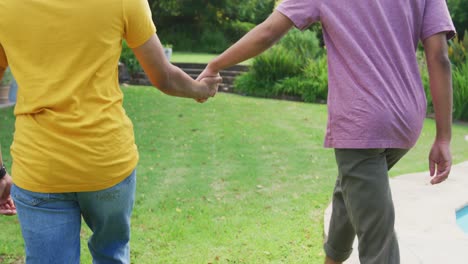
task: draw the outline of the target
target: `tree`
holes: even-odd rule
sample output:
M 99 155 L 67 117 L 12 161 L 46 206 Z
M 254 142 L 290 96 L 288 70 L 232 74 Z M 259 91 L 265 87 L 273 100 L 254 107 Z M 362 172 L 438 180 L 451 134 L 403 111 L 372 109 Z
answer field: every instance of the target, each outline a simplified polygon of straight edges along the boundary
M 179 50 L 220 52 L 229 46 L 232 42 L 245 33 L 255 25 L 263 21 L 272 11 L 276 0 L 165 0 L 148 0 L 153 13 L 153 19 L 158 28 L 158 33 L 164 42 L 171 42 Z
M 468 28 L 468 0 L 448 0 L 447 2 L 448 4 L 452 19 L 459 35 L 460 39 L 464 39 L 464 33 Z

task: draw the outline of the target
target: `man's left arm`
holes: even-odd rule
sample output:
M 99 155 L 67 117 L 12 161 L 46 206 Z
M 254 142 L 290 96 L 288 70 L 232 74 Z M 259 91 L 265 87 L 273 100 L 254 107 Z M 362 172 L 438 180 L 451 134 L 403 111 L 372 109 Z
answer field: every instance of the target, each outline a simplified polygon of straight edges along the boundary
M 446 180 L 450 172 L 452 163 L 452 159 L 450 151 L 452 116 L 452 89 L 451 66 L 447 50 L 447 35 L 444 31 L 427 38 L 423 41 L 426 57 L 430 82 L 430 88 L 434 106 L 436 126 L 436 137 L 429 156 L 429 163 L 431 179 L 431 184 L 437 184 Z

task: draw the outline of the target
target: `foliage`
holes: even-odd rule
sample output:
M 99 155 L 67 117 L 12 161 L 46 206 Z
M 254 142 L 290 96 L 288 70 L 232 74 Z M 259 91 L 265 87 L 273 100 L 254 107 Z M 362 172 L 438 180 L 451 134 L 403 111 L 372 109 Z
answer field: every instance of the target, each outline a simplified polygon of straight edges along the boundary
M 185 51 L 218 52 L 225 49 L 245 33 L 247 28 L 252 28 L 252 26 L 261 22 L 272 12 L 274 4 L 274 0 L 253 0 L 249 1 L 237 0 L 219 0 L 215 1 L 195 0 L 186 1 L 168 0 L 149 0 L 153 15 L 153 19 L 158 27 L 158 33 L 161 39 L 174 44 L 178 50 Z M 215 36 L 208 36 L 214 32 Z M 220 41 L 215 43 L 214 40 Z M 219 37 L 223 34 L 223 38 Z
M 120 57 L 120 61 L 125 64 L 130 74 L 133 74 L 137 72 L 142 71 L 142 69 L 131 48 L 129 48 L 126 42 L 127 41 L 123 41 L 122 46 L 122 52 Z
M 235 83 L 236 91 L 255 96 L 270 97 L 286 95 L 293 96 L 300 96 L 304 101 L 311 102 L 322 101 L 326 100 L 327 94 L 327 73 L 326 56 L 321 56 L 323 52 L 315 32 L 311 31 L 301 31 L 294 29 L 289 32 L 279 43 L 264 53 L 253 60 L 252 66 L 250 72 L 237 78 Z
M 452 40 L 450 42 L 449 51 L 448 49 L 450 59 L 452 63 L 456 66 L 457 66 L 461 65 L 465 63 L 467 59 L 468 45 L 468 38 L 463 39 L 465 40 L 460 40 L 458 35 Z
M 287 95 L 299 95 L 304 102 L 326 102 L 328 93 L 328 79 L 327 60 L 326 55 L 316 60 L 310 60 L 304 70 L 303 74 L 289 78 L 284 79 L 275 84 L 273 88 L 276 94 Z
M 204 30 L 200 38 L 200 42 L 197 46 L 203 49 L 203 51 L 205 51 L 211 53 L 220 53 L 225 50 L 228 45 L 229 45 L 227 41 L 223 32 L 219 30 L 215 29 L 211 30 Z
M 427 112 L 428 114 L 433 113 L 434 109 L 433 106 L 431 93 L 430 88 L 429 76 L 427 66 L 427 62 L 426 62 L 424 53 L 422 50 L 418 50 L 417 54 L 419 69 L 420 67 L 420 74 L 427 101 Z
M 279 45 L 284 47 L 287 50 L 293 52 L 297 56 L 296 59 L 300 60 L 302 64 L 306 64 L 310 59 L 314 59 L 323 53 L 323 49 L 318 38 L 316 32 L 307 30 L 303 32 L 299 30 L 294 28 L 284 37 L 280 40 Z
M 300 74 L 303 66 L 301 63 L 301 60 L 297 59 L 297 54 L 283 46 L 279 45 L 272 48 L 268 51 L 262 54 L 255 59 L 252 64 L 252 73 L 259 79 L 269 82 L 275 82 L 287 77 L 296 75 Z
M 317 100 L 322 101 L 326 101 L 328 94 L 328 73 L 327 56 L 323 54 L 323 56 L 315 60 L 309 60 L 307 65 L 304 70 L 304 74 L 305 78 L 311 81 L 313 86 L 311 90 L 304 91 L 304 98 L 311 98 L 312 95 L 307 94 L 313 93 Z M 310 99 L 309 102 L 313 102 Z
M 468 28 L 468 0 L 448 0 L 447 2 L 453 22 L 459 34 L 461 39 L 464 39 L 465 34 L 464 33 Z
M 2 79 L 0 81 L 0 85 L 2 86 L 6 86 L 10 85 L 13 80 L 13 76 L 10 70 L 10 68 L 7 68 L 4 72 Z
M 465 63 L 455 68 L 453 72 L 453 107 L 454 109 L 453 116 L 455 120 L 461 120 L 468 121 L 468 60 L 466 60 Z

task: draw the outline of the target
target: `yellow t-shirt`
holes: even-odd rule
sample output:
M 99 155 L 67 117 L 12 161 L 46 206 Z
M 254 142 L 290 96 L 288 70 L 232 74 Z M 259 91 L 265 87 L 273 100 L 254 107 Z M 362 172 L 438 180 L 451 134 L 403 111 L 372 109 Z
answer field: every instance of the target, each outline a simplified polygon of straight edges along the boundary
M 73 1 L 51 0 L 42 1 L 32 0 L 13 1 L 0 0 L 0 67 L 9 65 L 19 85 L 15 113 L 16 119 L 14 140 L 11 149 L 13 164 L 11 172 L 15 184 L 22 188 L 37 192 L 73 192 L 103 190 L 119 183 L 133 171 L 138 161 L 138 154 L 133 132 L 133 126 L 122 105 L 123 97 L 118 81 L 118 63 L 124 38 L 131 47 L 141 46 L 156 32 L 147 0 L 93 0 Z

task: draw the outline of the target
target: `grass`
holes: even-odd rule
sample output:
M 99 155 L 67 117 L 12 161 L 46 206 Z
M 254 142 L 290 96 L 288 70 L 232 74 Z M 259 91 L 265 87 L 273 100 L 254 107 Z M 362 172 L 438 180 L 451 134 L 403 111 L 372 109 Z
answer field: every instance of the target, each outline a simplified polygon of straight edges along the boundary
M 336 174 L 333 151 L 322 147 L 326 121 L 326 106 L 293 102 L 251 98 L 221 93 L 213 100 L 201 105 L 191 100 L 173 98 L 163 95 L 154 88 L 124 87 L 126 111 L 134 122 L 136 138 L 140 153 L 136 202 L 132 220 L 132 263 L 320 263 L 323 259 L 323 213 L 329 202 Z M 427 170 L 427 154 L 434 136 L 434 121 L 427 119 L 419 143 L 395 168 L 391 175 Z M 0 256 L 16 259 L 23 254 L 19 225 L 16 217 L 0 217 L 1 232 L 0 241 Z M 12 162 L 7 149 L 12 142 L 13 124 L 12 109 L 0 109 L 0 122 L 2 126 L 0 140 L 7 165 Z M 453 129 L 453 155 L 455 164 L 468 159 L 467 143 L 464 138 L 468 133 L 468 125 L 455 125 Z M 82 263 L 92 263 L 84 242 L 90 231 L 83 229 Z
M 174 63 L 205 63 L 205 64 L 209 62 L 217 56 L 219 55 L 217 54 L 203 53 L 181 52 L 173 52 L 172 56 L 171 57 L 171 62 Z M 252 61 L 251 59 L 239 64 L 246 65 L 250 65 Z

